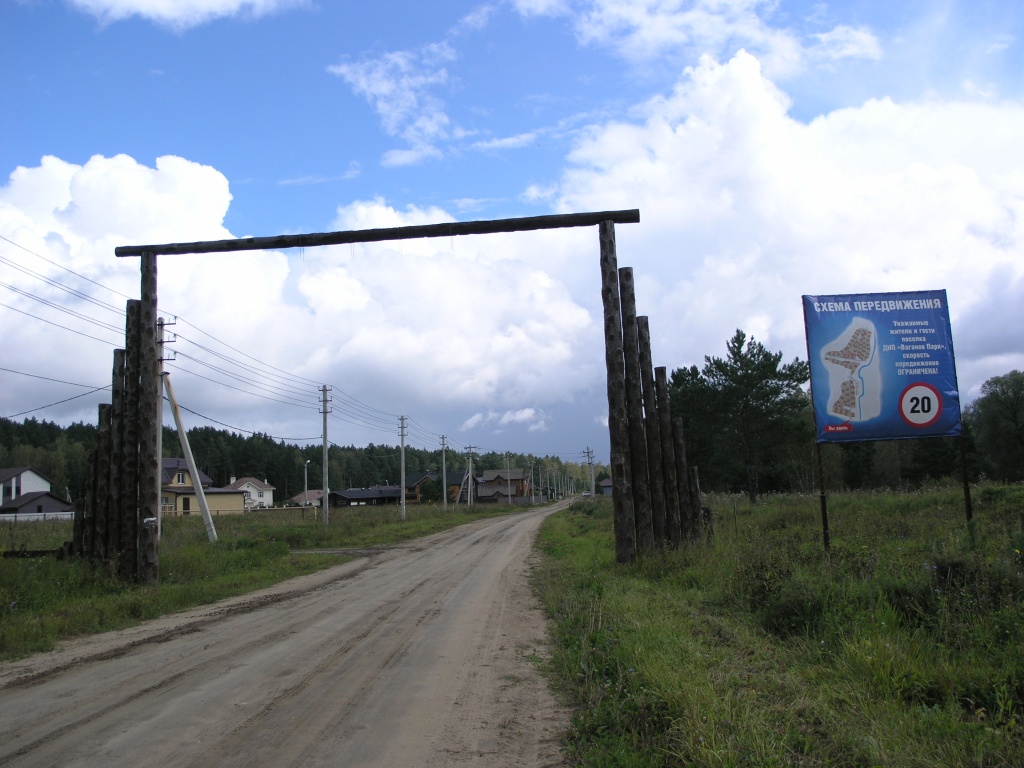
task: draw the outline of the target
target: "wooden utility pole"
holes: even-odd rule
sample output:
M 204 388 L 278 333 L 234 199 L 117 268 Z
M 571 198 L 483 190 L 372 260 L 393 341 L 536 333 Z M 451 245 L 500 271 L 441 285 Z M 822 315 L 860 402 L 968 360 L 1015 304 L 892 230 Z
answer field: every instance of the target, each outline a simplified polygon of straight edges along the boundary
M 622 318 L 625 378 L 626 409 L 629 447 L 629 460 L 631 464 L 637 549 L 641 552 L 651 552 L 654 548 L 654 531 L 653 527 L 646 437 L 644 426 L 640 363 L 639 358 L 639 338 L 632 267 L 622 267 L 618 269 Z
M 663 469 L 660 428 L 656 398 L 650 334 L 648 316 L 639 316 L 637 320 L 639 347 L 640 379 L 644 411 L 644 429 L 646 437 L 646 450 L 650 492 L 653 530 L 655 545 L 661 548 L 667 541 L 667 507 Z
M 614 526 L 616 559 L 618 563 L 632 563 L 636 558 L 636 532 L 626 404 L 626 378 L 623 351 L 622 323 L 614 223 L 610 221 L 602 221 L 599 226 L 599 238 L 601 249 L 602 301 L 603 305 L 607 379 L 608 415 L 610 442 L 610 465 L 612 477 Z
M 666 500 L 667 537 L 672 548 L 679 548 L 682 539 L 679 494 L 675 455 L 672 436 L 672 417 L 666 367 L 654 368 L 662 455 L 662 468 Z

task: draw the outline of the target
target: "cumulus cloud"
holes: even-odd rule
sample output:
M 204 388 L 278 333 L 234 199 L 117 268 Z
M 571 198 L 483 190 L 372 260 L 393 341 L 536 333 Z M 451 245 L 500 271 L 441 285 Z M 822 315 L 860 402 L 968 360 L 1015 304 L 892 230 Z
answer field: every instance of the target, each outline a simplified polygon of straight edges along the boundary
M 598 326 L 554 272 L 560 260 L 547 258 L 538 243 L 558 244 L 540 232 L 540 240 L 497 236 L 391 242 L 309 249 L 302 253 L 262 252 L 161 256 L 158 270 L 161 313 L 169 319 L 176 359 L 167 363 L 183 404 L 235 426 L 293 438 L 319 434 L 316 395 L 318 381 L 339 386 L 339 417 L 348 418 L 341 393 L 393 412 L 418 413 L 438 407 L 473 427 L 464 413 L 496 408 L 484 421 L 493 430 L 544 430 L 548 423 L 542 407 L 585 389 L 599 372 L 578 354 L 592 345 Z M 116 259 L 115 246 L 231 238 L 223 223 L 231 197 L 226 179 L 215 169 L 175 157 L 160 157 L 152 168 L 122 154 L 77 165 L 48 156 L 35 168 L 18 168 L 0 190 L 0 232 L 7 240 L 0 255 L 81 290 L 82 281 L 60 269 L 61 265 L 95 281 L 84 285 L 89 298 L 41 285 L 24 272 L 27 290 L 99 321 L 98 325 L 45 308 L 22 294 L 4 296 L 5 359 L 18 361 L 18 370 L 99 387 L 109 380 L 112 348 L 122 343 L 124 297 L 138 295 L 138 259 Z M 330 227 L 337 230 L 373 229 L 452 221 L 452 215 L 439 207 L 395 207 L 378 198 L 341 205 Z M 273 390 L 271 403 L 252 394 L 251 371 L 235 370 L 201 347 L 238 357 L 205 334 L 254 356 L 258 369 L 265 365 L 310 384 L 263 382 Z M 0 416 L 13 413 L 8 404 L 47 401 L 46 393 L 31 394 L 34 381 L 28 377 L 0 393 Z M 48 411 L 48 417 L 93 419 L 95 399 Z M 93 339 L 43 323 L 42 318 L 87 332 Z M 380 428 L 380 419 L 362 414 L 355 425 Z M 372 431 L 356 442 L 382 441 Z
M 563 210 L 596 210 L 639 207 L 643 225 L 620 228 L 619 263 L 636 267 L 639 312 L 650 314 L 655 350 L 669 365 L 700 364 L 705 354 L 722 354 L 725 339 L 739 326 L 790 356 L 806 356 L 799 299 L 802 293 L 851 293 L 947 288 L 955 338 L 989 340 L 957 347 L 961 384 L 968 390 L 986 377 L 1024 364 L 1024 338 L 1004 322 L 1006 308 L 1024 305 L 1024 177 L 1017 171 L 1024 163 L 1024 109 L 1020 105 L 922 100 L 900 104 L 884 98 L 826 114 L 808 123 L 790 117 L 788 96 L 763 75 L 757 58 L 742 52 L 723 65 L 707 57 L 687 72 L 672 92 L 645 104 L 642 121 L 605 123 L 593 127 L 574 149 L 558 190 L 558 207 Z M 993 307 L 992 283 L 1002 287 Z
M 72 5 L 95 16 L 104 23 L 110 23 L 137 16 L 174 29 L 183 29 L 196 26 L 218 18 L 242 15 L 257 17 L 308 4 L 308 0 L 70 0 Z

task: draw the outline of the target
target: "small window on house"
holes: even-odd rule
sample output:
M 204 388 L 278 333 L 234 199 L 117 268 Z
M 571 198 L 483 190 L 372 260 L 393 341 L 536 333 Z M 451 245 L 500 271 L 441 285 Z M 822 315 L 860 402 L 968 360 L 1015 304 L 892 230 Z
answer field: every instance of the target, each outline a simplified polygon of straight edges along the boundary
M 40 505 L 37 505 L 37 510 L 36 510 L 38 514 L 42 514 L 43 512 L 43 507 L 40 503 Z
M 185 473 L 180 471 L 177 475 L 176 483 L 179 485 L 185 485 Z
M 190 497 L 182 497 L 182 511 L 187 514 L 190 510 Z
M 258 491 L 258 498 L 263 498 L 264 496 L 264 492 L 262 491 Z

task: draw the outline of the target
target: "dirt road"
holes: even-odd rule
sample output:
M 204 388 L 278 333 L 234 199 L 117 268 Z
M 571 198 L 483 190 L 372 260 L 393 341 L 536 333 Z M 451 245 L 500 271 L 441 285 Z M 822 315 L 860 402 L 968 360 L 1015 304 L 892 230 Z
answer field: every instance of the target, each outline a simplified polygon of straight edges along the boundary
M 352 562 L 257 593 L 120 631 L 68 643 L 54 652 L 0 665 L 0 766 L 322 766 L 410 768 L 430 766 L 560 766 L 559 742 L 568 714 L 551 695 L 531 658 L 545 653 L 545 622 L 527 587 L 531 543 L 542 518 L 556 507 L 474 523 L 408 544 L 369 553 Z

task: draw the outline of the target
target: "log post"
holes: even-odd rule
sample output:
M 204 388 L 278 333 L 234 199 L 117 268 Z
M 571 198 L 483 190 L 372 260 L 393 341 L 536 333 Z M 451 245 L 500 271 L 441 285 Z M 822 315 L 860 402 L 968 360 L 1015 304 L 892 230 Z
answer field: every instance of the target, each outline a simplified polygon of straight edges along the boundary
M 681 543 L 681 525 L 679 495 L 675 456 L 672 437 L 672 417 L 666 367 L 658 367 L 654 369 L 662 456 L 663 476 L 666 500 L 666 524 L 668 541 L 673 549 L 677 549 Z
M 621 298 L 625 376 L 626 410 L 630 460 L 632 476 L 637 548 L 639 552 L 651 552 L 654 548 L 654 535 L 652 515 L 646 438 L 644 428 L 640 365 L 639 360 L 639 343 L 633 275 L 632 268 L 624 267 L 619 269 L 619 283 Z
M 608 220 L 599 223 L 600 260 L 606 356 L 609 437 L 610 435 L 610 465 L 612 480 L 616 561 L 620 563 L 632 563 L 636 557 L 636 544 L 632 485 L 626 417 L 626 403 L 622 332 L 614 222 Z
M 122 432 L 122 468 L 120 478 L 120 548 L 121 554 L 120 572 L 123 579 L 135 581 L 139 579 L 139 490 L 138 483 L 139 471 L 140 319 L 141 301 L 129 300 L 126 307 L 125 405 L 125 423 Z
M 123 470 L 123 440 L 125 408 L 125 362 L 126 354 L 124 349 L 115 349 L 113 355 L 111 414 L 110 420 L 111 444 L 108 486 L 109 503 L 106 547 L 109 557 L 120 560 L 121 546 L 121 474 Z
M 654 541 L 656 546 L 663 547 L 667 539 L 667 508 L 661 446 L 660 425 L 657 406 L 649 324 L 649 318 L 640 315 L 637 319 L 639 342 L 639 355 L 642 395 L 644 411 L 644 425 L 646 437 L 647 460 Z
M 159 432 L 162 427 L 159 423 L 159 402 L 162 395 L 157 330 L 157 268 L 156 255 L 147 251 L 141 259 L 140 356 L 139 451 L 139 514 L 144 520 L 158 518 L 160 507 L 161 461 L 158 455 Z M 150 567 L 145 559 L 149 550 L 143 551 L 143 568 Z M 153 543 L 154 554 L 158 543 L 158 532 Z M 143 575 L 144 580 L 148 579 L 151 573 L 147 570 Z
M 693 542 L 696 537 L 694 529 L 694 521 L 700 510 L 694 510 L 690 484 L 690 476 L 686 454 L 683 422 L 681 417 L 672 416 L 672 425 L 673 446 L 675 457 L 682 535 L 687 542 Z
M 110 515 L 111 429 L 111 405 L 104 403 L 98 406 L 98 431 L 97 435 L 96 460 L 94 467 L 96 504 L 94 520 L 93 556 L 105 561 L 108 556 L 108 527 Z

